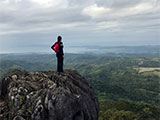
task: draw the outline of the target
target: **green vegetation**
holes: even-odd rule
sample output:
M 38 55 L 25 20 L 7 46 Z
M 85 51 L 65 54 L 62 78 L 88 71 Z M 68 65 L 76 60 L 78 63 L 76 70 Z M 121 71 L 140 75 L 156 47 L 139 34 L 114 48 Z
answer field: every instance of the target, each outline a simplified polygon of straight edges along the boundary
M 100 106 L 101 110 L 100 111 L 100 115 L 99 120 L 131 120 L 158 120 L 160 116 L 160 107 L 159 107 L 149 104 L 142 102 L 135 102 L 127 100 L 111 101 L 113 100 L 102 100 L 104 101 L 100 101 Z
M 158 117 L 160 117 L 160 95 L 159 97 L 160 89 L 160 70 L 153 70 L 160 67 L 160 57 L 146 57 L 128 56 L 117 56 L 117 57 L 101 55 L 77 54 L 65 54 L 65 69 L 75 69 L 82 75 L 88 79 L 94 88 L 100 102 L 100 115 L 99 120 L 158 120 Z M 34 54 L 28 55 L 1 55 L 0 64 L 0 76 L 3 77 L 9 74 L 13 74 L 13 72 L 19 72 L 14 69 L 23 69 L 29 71 L 37 71 L 56 70 L 56 58 L 54 55 Z M 139 72 L 139 69 L 143 69 L 148 69 L 152 71 Z M 29 109 L 28 113 L 32 112 Z
M 25 97 L 24 96 L 20 96 L 20 104 L 24 104 L 23 103 L 25 99 Z

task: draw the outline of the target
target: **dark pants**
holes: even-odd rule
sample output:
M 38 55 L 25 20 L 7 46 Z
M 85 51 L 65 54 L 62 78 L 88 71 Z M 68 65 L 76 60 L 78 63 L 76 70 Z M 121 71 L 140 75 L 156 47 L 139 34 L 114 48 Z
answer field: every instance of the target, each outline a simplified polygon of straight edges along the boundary
M 63 69 L 63 55 L 59 54 L 55 55 L 57 56 L 57 72 L 64 72 Z

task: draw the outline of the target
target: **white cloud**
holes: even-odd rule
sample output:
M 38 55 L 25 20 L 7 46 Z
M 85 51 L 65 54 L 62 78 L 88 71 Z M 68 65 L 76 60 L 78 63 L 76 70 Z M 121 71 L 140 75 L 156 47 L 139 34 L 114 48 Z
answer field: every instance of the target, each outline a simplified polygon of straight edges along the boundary
M 141 3 L 134 6 L 123 9 L 118 12 L 124 13 L 123 14 L 123 15 L 119 13 L 117 15 L 121 16 L 120 15 L 124 16 L 122 15 L 127 16 L 129 16 L 139 14 L 143 14 L 150 13 L 155 9 L 155 5 L 151 3 L 147 2 L 149 3 Z
M 96 26 L 95 29 L 97 31 L 101 30 L 99 31 L 104 30 L 105 30 L 109 32 L 117 31 L 117 30 L 119 26 L 119 25 L 118 21 L 109 21 L 107 22 L 101 22 L 97 24 L 97 28 Z M 116 29 L 115 30 L 115 28 L 116 28 Z
M 130 8 L 129 9 L 130 12 L 141 13 L 145 12 L 146 11 L 151 10 L 154 6 L 152 4 L 148 3 L 140 3 L 142 4 L 138 4 L 137 6 Z
M 68 1 L 66 0 L 30 0 L 30 1 L 39 5 L 42 7 L 47 7 L 45 8 L 51 7 L 62 8 L 66 8 L 68 5 Z
M 111 12 L 111 8 L 105 8 L 101 6 L 97 6 L 97 4 L 95 4 L 90 6 L 89 6 L 83 9 L 82 13 L 86 15 L 90 16 L 94 18 L 99 18 L 103 17 L 107 15 L 107 13 Z

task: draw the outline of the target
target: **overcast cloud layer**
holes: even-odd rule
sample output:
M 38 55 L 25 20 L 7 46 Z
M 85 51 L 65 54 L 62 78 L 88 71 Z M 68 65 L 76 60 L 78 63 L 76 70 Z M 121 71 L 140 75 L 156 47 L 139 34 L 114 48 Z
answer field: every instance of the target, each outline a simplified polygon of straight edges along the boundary
M 100 46 L 106 46 L 113 45 L 111 46 L 124 45 L 153 45 L 160 44 L 160 0 L 0 0 L 0 52 L 33 52 L 37 51 L 44 52 L 49 51 L 51 45 L 56 39 L 57 35 L 62 35 L 64 39 L 64 43 L 66 47 L 69 46 L 94 45 L 98 44 Z

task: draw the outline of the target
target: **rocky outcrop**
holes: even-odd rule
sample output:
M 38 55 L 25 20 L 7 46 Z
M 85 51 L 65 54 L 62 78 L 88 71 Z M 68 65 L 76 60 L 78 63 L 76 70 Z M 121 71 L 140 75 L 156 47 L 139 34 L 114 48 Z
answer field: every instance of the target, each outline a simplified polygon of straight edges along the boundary
M 66 70 L 64 75 L 58 75 L 58 73 L 54 71 L 36 72 L 29 72 L 19 71 L 11 75 L 0 80 L 0 92 L 1 104 L 3 101 L 3 107 L 0 108 L 0 119 L 4 119 L 6 118 L 12 120 L 31 120 L 29 119 L 36 120 L 98 120 L 99 104 L 96 96 L 91 86 L 87 81 L 87 80 L 80 75 L 74 70 Z

